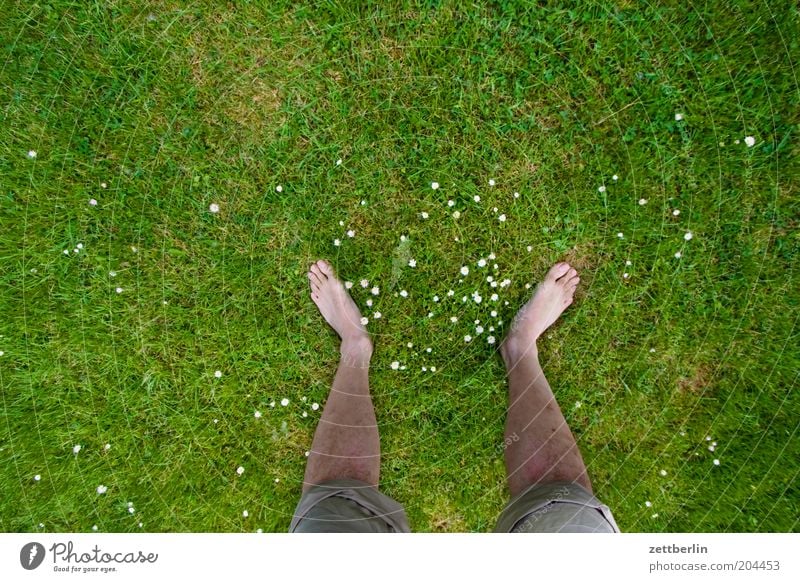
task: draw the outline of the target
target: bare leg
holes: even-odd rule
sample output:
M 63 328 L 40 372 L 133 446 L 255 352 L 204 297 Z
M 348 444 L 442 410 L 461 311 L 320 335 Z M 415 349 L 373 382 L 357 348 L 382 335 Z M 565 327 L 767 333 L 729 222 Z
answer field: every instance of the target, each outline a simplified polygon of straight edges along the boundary
M 507 370 L 509 386 L 509 405 L 505 432 L 506 440 L 505 458 L 509 487 L 512 497 L 520 493 L 532 484 L 559 481 L 577 482 L 591 492 L 591 484 L 578 447 L 540 366 L 538 356 L 537 339 L 573 301 L 573 295 L 579 280 L 577 272 L 566 263 L 559 263 L 552 267 L 530 301 L 520 309 L 509 333 L 500 348 Z
M 308 273 L 312 298 L 325 319 L 342 338 L 340 361 L 326 405 L 315 433 L 305 472 L 303 490 L 332 479 L 356 479 L 377 487 L 379 478 L 380 452 L 379 434 L 368 385 L 368 369 L 372 351 L 372 343 L 365 328 L 360 322 L 361 314 L 340 280 L 336 277 L 330 264 L 322 260 L 313 264 Z

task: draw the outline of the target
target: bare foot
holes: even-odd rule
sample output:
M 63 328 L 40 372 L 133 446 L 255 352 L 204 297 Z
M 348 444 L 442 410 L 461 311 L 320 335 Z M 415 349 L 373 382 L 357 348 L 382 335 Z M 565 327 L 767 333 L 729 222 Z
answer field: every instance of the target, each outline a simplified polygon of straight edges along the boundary
M 319 260 L 312 264 L 307 274 L 311 289 L 311 297 L 326 321 L 337 333 L 342 338 L 342 350 L 354 347 L 360 349 L 367 349 L 371 352 L 372 344 L 365 326 L 361 322 L 361 313 L 341 281 L 337 278 L 331 265 L 326 260 Z
M 545 330 L 554 323 L 567 307 L 572 303 L 574 292 L 580 280 L 575 269 L 565 262 L 556 264 L 550 269 L 545 278 L 537 287 L 532 297 L 518 312 L 514 319 L 511 329 L 501 347 L 501 353 L 506 360 L 509 356 L 515 358 L 529 350 L 536 354 L 536 341 Z

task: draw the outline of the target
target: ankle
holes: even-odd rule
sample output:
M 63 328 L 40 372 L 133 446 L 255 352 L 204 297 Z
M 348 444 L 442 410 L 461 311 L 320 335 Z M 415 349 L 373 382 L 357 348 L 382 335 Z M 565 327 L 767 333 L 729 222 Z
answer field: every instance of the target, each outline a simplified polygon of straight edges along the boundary
M 507 367 L 515 365 L 521 359 L 531 357 L 538 360 L 538 347 L 535 340 L 524 341 L 513 335 L 506 338 L 500 346 L 500 353 Z
M 340 353 L 343 361 L 348 362 L 355 366 L 362 367 L 368 364 L 373 351 L 373 346 L 371 338 L 365 334 L 343 338 L 340 349 Z

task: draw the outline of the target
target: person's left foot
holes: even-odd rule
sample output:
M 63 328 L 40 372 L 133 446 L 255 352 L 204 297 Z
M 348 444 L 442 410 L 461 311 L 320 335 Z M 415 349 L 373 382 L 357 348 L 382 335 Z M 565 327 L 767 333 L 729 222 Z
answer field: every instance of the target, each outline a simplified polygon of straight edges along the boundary
M 311 297 L 325 319 L 342 339 L 343 348 L 351 346 L 367 347 L 371 350 L 372 344 L 365 326 L 361 322 L 361 313 L 341 281 L 337 278 L 331 265 L 326 260 L 319 260 L 312 264 L 307 274 L 311 289 Z

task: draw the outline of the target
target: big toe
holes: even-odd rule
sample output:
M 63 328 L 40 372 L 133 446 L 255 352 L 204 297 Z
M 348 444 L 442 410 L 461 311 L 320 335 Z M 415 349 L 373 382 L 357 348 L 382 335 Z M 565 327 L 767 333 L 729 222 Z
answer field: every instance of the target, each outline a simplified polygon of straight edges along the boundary
M 546 276 L 546 280 L 554 281 L 558 279 L 568 272 L 571 268 L 569 264 L 565 262 L 561 262 L 554 265 L 548 272 Z
M 335 276 L 333 268 L 326 260 L 322 259 L 318 260 L 316 264 L 323 274 L 329 277 L 333 277 Z

